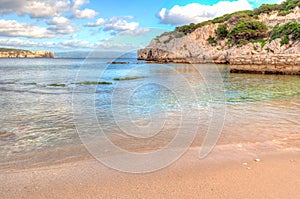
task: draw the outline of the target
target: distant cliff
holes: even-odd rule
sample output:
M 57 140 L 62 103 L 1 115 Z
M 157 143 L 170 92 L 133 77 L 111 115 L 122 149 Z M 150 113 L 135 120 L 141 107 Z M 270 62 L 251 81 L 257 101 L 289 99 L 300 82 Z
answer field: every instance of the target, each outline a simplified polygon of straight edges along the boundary
M 250 72 L 267 73 L 290 74 L 300 74 L 300 0 L 289 0 L 279 5 L 265 4 L 258 8 L 252 11 L 240 11 L 197 24 L 192 24 L 176 28 L 174 31 L 165 33 L 151 41 L 150 45 L 144 49 L 138 50 L 138 59 L 159 62 L 196 63 L 205 63 L 232 64 L 231 68 L 232 72 Z
M 0 49 L 0 58 L 53 58 L 55 57 L 54 52 L 42 51 L 32 51 L 19 49 L 1 48 Z

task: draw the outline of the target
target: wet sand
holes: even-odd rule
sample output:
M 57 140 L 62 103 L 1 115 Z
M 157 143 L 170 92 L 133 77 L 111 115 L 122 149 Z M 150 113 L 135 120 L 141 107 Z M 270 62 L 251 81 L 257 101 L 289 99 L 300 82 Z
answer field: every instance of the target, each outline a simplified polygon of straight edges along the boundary
M 258 152 L 245 153 L 245 151 L 238 151 L 234 149 L 217 148 L 204 160 L 197 159 L 198 152 L 198 148 L 192 148 L 179 160 L 167 168 L 154 172 L 146 174 L 129 174 L 123 173 L 110 169 L 93 159 L 53 166 L 22 170 L 14 170 L 1 171 L 0 176 L 0 198 L 111 198 L 298 198 L 300 194 L 300 154 L 299 150 L 283 150 L 265 154 Z

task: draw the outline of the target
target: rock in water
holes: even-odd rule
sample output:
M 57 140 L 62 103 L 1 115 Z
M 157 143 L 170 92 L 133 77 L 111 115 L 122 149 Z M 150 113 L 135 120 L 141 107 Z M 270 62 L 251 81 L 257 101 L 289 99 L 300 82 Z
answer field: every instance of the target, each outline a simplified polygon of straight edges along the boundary
M 0 131 L 0 141 L 8 141 L 14 139 L 16 135 L 13 133 L 5 131 Z

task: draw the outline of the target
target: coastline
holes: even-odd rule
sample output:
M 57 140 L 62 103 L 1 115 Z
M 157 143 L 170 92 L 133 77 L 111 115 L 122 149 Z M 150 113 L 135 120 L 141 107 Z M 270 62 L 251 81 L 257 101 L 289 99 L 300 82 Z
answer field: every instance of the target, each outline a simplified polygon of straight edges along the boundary
M 172 198 L 176 197 L 185 198 L 291 198 L 297 198 L 300 193 L 299 187 L 300 183 L 299 176 L 296 174 L 300 172 L 300 151 L 289 151 L 273 152 L 269 154 L 242 154 L 232 156 L 230 150 L 213 151 L 206 159 L 202 160 L 197 159 L 198 149 L 192 148 L 181 158 L 177 162 L 166 168 L 153 173 L 143 174 L 129 174 L 123 173 L 107 168 L 100 163 L 93 159 L 78 162 L 46 167 L 42 167 L 38 169 L 30 169 L 13 172 L 0 172 L 1 186 L 1 190 L 0 194 L 1 198 L 25 198 L 29 197 L 40 198 L 154 198 Z M 254 160 L 258 155 L 260 159 L 259 163 Z M 224 156 L 228 158 L 220 158 Z
M 228 65 L 230 68 L 230 73 L 238 73 L 259 74 L 267 74 L 288 75 L 300 75 L 300 65 L 298 64 L 287 64 L 283 62 L 285 61 L 275 63 L 273 64 L 268 63 L 264 64 L 259 64 L 252 62 L 247 59 L 241 57 L 237 60 L 243 59 L 243 62 L 236 62 L 230 63 L 214 61 L 210 61 L 192 60 L 181 59 L 151 60 L 146 60 L 147 65 L 148 64 L 163 64 L 167 63 L 182 64 L 215 64 Z M 247 63 L 248 64 L 243 64 L 246 59 Z
M 268 74 L 293 75 L 300 75 L 300 54 L 290 54 L 266 55 L 256 55 L 238 56 L 227 58 L 223 60 L 219 60 L 207 59 L 206 60 L 194 58 L 163 58 L 149 57 L 147 54 L 150 52 L 145 52 L 144 53 L 145 49 L 138 51 L 138 60 L 145 60 L 148 64 L 154 63 L 163 64 L 167 63 L 186 64 L 224 64 L 229 65 L 231 73 Z M 147 57 L 144 56 L 147 55 Z
M 55 58 L 55 54 L 54 52 L 46 51 L 32 51 L 20 49 L 14 49 L 4 48 L 0 48 L 0 58 L 20 58 L 24 59 L 31 58 Z

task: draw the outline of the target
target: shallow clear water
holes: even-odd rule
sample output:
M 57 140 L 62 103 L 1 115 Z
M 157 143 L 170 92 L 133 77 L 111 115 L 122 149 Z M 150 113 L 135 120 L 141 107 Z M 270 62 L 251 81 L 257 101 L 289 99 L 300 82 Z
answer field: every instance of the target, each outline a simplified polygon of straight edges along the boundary
M 201 125 L 198 130 L 199 140 L 203 140 L 203 133 L 207 130 L 212 114 L 212 109 L 218 104 L 225 104 L 227 108 L 224 129 L 219 144 L 258 143 L 282 147 L 287 145 L 287 139 L 292 148 L 299 148 L 300 91 L 300 76 L 286 76 L 242 74 L 229 74 L 227 66 L 218 66 L 224 84 L 220 86 L 217 71 L 211 71 L 212 65 L 154 64 L 139 63 L 135 60 L 122 60 L 132 64 L 125 64 L 107 65 L 108 59 L 10 59 L 0 59 L 0 167 L 4 168 L 22 165 L 28 167 L 45 163 L 49 164 L 75 158 L 81 158 L 88 155 L 81 143 L 75 124 L 78 120 L 79 113 L 82 125 L 89 125 L 88 119 L 94 112 L 81 112 L 92 98 L 100 127 L 120 146 L 128 150 L 148 150 L 166 145 L 173 136 L 172 132 L 176 131 L 176 126 L 180 124 L 181 111 L 200 111 L 200 116 L 191 114 L 190 126 Z M 124 111 L 128 112 L 127 116 L 138 126 L 148 125 L 153 119 L 168 119 L 160 135 L 155 142 L 137 140 L 123 143 L 119 140 L 124 137 L 120 123 L 129 121 L 126 117 L 115 118 L 121 115 Z M 128 101 L 122 100 L 129 95 Z M 189 126 L 184 130 L 189 133 Z M 225 93 L 226 101 L 222 100 Z

